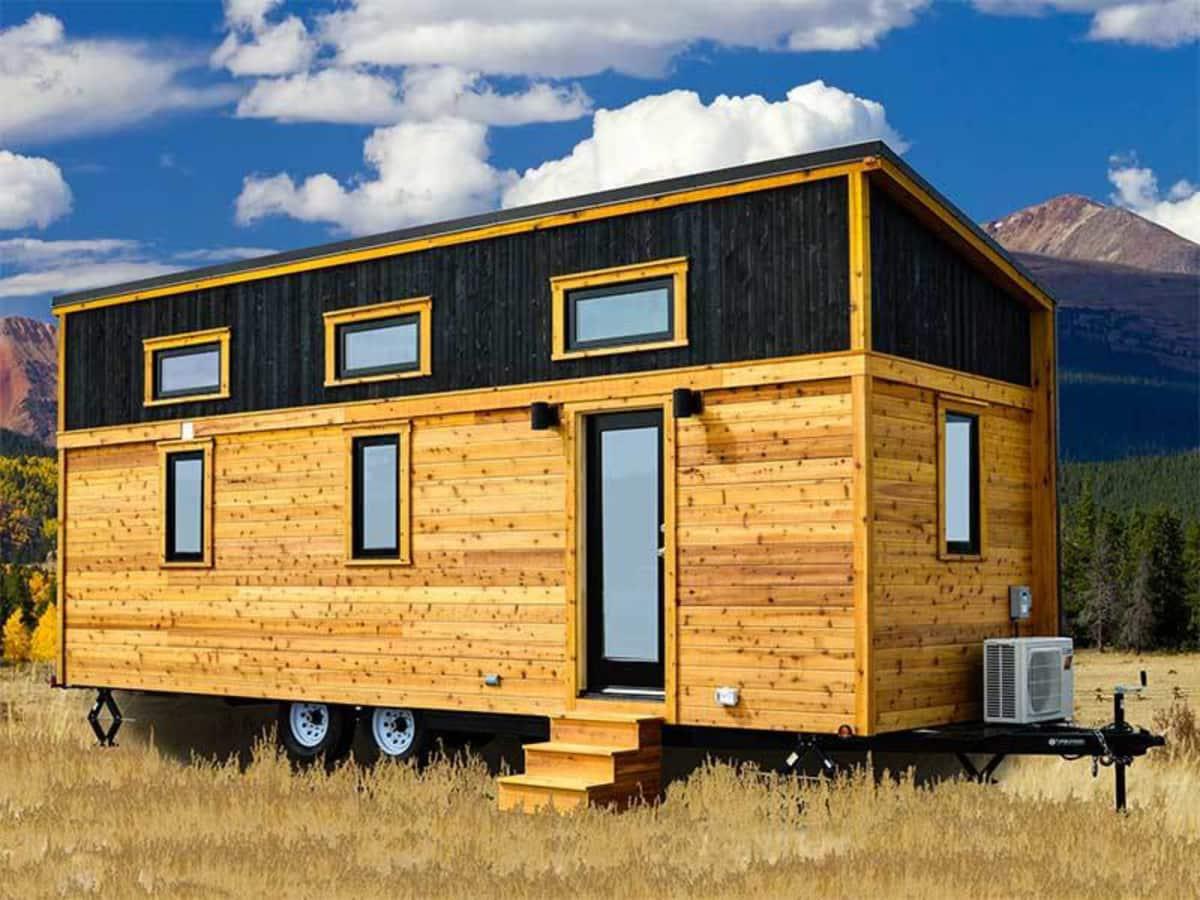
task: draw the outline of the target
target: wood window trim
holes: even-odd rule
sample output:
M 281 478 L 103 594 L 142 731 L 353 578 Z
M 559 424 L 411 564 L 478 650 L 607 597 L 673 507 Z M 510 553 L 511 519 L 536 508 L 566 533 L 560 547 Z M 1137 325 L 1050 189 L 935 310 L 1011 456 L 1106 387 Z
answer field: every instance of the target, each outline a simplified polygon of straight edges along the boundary
M 231 330 L 228 326 L 206 330 L 143 339 L 144 364 L 143 369 L 143 407 L 152 407 L 209 400 L 226 399 L 230 397 L 230 350 Z M 220 374 L 218 391 L 162 398 L 155 398 L 155 382 L 156 354 L 162 351 L 178 349 L 217 342 L 219 346 L 219 360 Z
M 432 354 L 432 297 L 419 297 L 330 311 L 323 314 L 324 324 L 325 388 L 429 376 L 432 372 L 431 360 Z M 399 371 L 341 378 L 338 374 L 337 334 L 339 326 L 414 314 L 418 316 L 418 363 L 416 367 Z
M 214 481 L 213 459 L 214 455 L 214 440 L 210 438 L 158 442 L 160 491 L 159 524 L 162 534 L 160 543 L 159 564 L 162 569 L 207 569 L 213 567 Z M 202 521 L 201 560 L 170 560 L 169 555 L 167 519 L 168 503 L 168 457 L 174 454 L 201 451 L 203 456 Z
M 412 564 L 411 542 L 412 532 L 412 489 L 411 438 L 412 426 L 410 420 L 399 420 L 385 424 L 368 427 L 343 428 L 344 446 L 344 503 L 342 521 L 344 536 L 344 565 L 354 567 L 408 566 Z M 354 490 L 355 440 L 360 437 L 396 436 L 398 440 L 398 475 L 397 480 L 399 511 L 398 555 L 394 557 L 378 557 L 356 558 L 354 543 Z
M 552 360 L 559 361 L 687 346 L 688 342 L 687 303 L 687 281 L 688 259 L 684 257 L 673 258 L 555 276 L 550 279 L 552 303 Z M 640 343 L 615 344 L 611 346 L 568 349 L 567 332 L 567 295 L 569 291 L 667 277 L 673 280 L 672 337 Z
M 938 559 L 947 562 L 978 562 L 985 559 L 988 545 L 988 505 L 987 476 L 985 466 L 987 458 L 987 432 L 985 412 L 990 404 L 968 398 L 939 394 L 936 401 L 937 457 L 936 471 L 937 489 L 937 543 Z M 977 451 L 978 511 L 978 551 L 973 553 L 961 553 L 949 551 L 945 537 L 945 426 L 947 413 L 956 413 L 976 417 L 978 444 Z

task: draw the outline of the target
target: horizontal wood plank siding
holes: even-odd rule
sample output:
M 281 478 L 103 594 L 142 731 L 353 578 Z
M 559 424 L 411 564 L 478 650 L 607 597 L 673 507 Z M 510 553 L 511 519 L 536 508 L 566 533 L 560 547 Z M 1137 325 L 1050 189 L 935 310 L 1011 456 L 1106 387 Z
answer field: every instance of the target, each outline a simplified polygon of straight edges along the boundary
M 313 405 L 844 350 L 849 348 L 847 179 L 839 177 L 804 184 L 219 287 L 71 314 L 66 361 L 66 429 L 77 429 Z M 689 335 L 686 347 L 568 361 L 551 361 L 551 276 L 680 256 L 688 258 Z M 326 388 L 323 383 L 323 312 L 428 294 L 432 299 L 432 373 L 431 377 Z M 142 340 L 146 338 L 225 326 L 231 328 L 231 398 L 225 400 L 142 408 Z
M 1032 583 L 1032 487 L 1030 473 L 1030 411 L 1001 405 L 980 406 L 983 449 L 981 468 L 985 494 L 986 536 L 981 561 L 939 560 L 936 392 L 876 379 L 873 392 L 874 478 L 873 516 L 875 605 L 873 639 L 878 731 L 890 731 L 979 718 L 983 639 L 1010 636 L 1008 586 Z
M 852 428 L 850 382 L 844 379 L 800 385 L 729 390 L 706 395 L 703 415 L 678 421 L 678 637 L 680 722 L 787 730 L 831 731 L 854 718 L 854 625 L 852 583 Z M 736 708 L 722 708 L 713 700 L 716 687 L 738 686 L 742 699 Z
M 870 230 L 872 308 L 871 313 L 872 346 L 876 351 L 1027 386 L 1031 383 L 1030 314 L 1025 305 L 998 286 L 885 191 L 871 190 Z
M 564 461 L 558 434 L 530 432 L 525 411 L 425 418 L 412 431 L 413 566 L 345 566 L 345 437 L 340 427 L 230 435 L 215 440 L 214 566 L 210 571 L 163 570 L 159 566 L 158 462 L 154 443 L 69 451 L 72 552 L 67 563 L 68 661 L 74 683 L 277 698 L 320 697 L 331 701 L 530 713 L 561 707 L 566 623 L 563 535 Z M 483 686 L 488 673 L 502 675 L 499 689 Z

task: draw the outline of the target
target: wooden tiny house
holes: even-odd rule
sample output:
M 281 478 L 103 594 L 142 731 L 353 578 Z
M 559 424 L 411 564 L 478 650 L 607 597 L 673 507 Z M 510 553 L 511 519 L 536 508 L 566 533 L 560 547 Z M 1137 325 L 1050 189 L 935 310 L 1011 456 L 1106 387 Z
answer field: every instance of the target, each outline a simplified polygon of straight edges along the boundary
M 1031 585 L 1034 613 L 1021 634 L 1058 633 L 1053 302 L 1008 257 L 883 144 L 871 143 L 518 209 L 58 298 L 60 345 L 61 684 L 277 699 L 315 736 L 314 709 L 392 710 L 374 724 L 381 747 L 428 711 L 550 717 L 568 748 L 533 751 L 562 778 L 598 745 L 633 766 L 625 783 L 642 785 L 659 726 L 629 725 L 638 742 L 604 742 L 630 723 L 865 735 L 979 718 L 982 639 L 1010 635 L 1009 587 Z

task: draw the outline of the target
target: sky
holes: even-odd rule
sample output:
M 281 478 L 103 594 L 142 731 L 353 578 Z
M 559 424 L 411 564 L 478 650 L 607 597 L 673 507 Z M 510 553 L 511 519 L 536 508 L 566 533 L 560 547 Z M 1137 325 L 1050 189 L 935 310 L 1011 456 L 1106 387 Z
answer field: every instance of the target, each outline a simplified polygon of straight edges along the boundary
M 0 315 L 47 317 L 52 295 L 479 212 L 882 137 L 970 216 L 982 222 L 1067 192 L 1122 205 L 1200 243 L 1200 0 L 504 0 L 415 0 L 72 2 L 0 1 Z

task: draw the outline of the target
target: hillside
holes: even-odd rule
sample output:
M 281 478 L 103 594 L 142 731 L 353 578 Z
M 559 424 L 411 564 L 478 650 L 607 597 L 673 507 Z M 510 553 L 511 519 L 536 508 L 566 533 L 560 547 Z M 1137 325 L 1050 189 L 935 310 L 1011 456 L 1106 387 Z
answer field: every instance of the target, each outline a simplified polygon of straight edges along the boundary
M 1058 299 L 1061 434 L 1060 449 L 1064 459 L 1093 460 L 1185 451 L 1200 447 L 1200 247 L 1130 212 L 1070 194 L 1018 211 L 984 226 Z
M 1011 251 L 1068 259 L 1116 264 L 1148 270 L 1196 275 L 1200 274 L 1200 246 L 1125 209 L 1109 206 L 1079 195 L 1062 195 L 985 224 L 984 229 Z
M 33 437 L 47 445 L 54 445 L 56 426 L 56 331 L 53 325 L 23 317 L 0 318 L 0 427 Z

